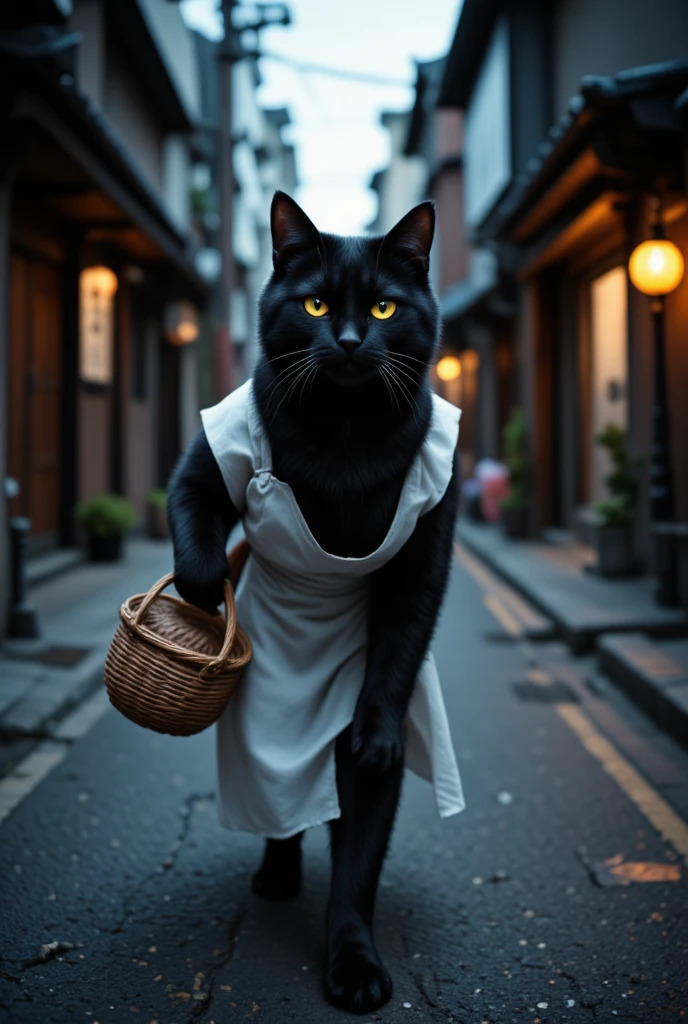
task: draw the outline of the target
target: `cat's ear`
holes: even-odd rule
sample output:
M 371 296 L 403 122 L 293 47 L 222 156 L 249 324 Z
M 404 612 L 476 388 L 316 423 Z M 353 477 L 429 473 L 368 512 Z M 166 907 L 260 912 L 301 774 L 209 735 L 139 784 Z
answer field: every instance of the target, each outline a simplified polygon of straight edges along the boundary
M 427 275 L 429 268 L 429 256 L 434 234 L 435 222 L 435 203 L 429 200 L 415 207 L 400 220 L 384 237 L 382 244 L 386 252 L 393 253 L 412 265 L 415 271 L 423 276 Z
M 276 271 L 282 270 L 290 258 L 298 253 L 308 249 L 319 248 L 321 244 L 320 234 L 303 210 L 290 196 L 281 191 L 276 191 L 271 204 L 271 224 L 273 255 L 273 265 Z

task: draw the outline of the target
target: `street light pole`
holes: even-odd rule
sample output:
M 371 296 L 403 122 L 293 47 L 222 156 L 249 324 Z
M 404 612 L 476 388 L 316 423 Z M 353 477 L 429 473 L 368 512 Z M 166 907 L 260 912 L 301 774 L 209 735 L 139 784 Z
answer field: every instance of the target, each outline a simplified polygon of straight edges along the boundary
M 669 433 L 669 420 L 666 385 L 665 318 L 665 301 L 663 296 L 653 299 L 651 306 L 654 341 L 654 400 L 652 414 L 652 437 L 650 471 L 650 491 L 651 518 L 654 523 L 673 521 L 674 516 L 674 499 L 672 474 L 670 464 Z
M 663 237 L 662 223 L 657 201 L 655 201 L 656 213 L 652 231 L 653 238 L 640 244 L 632 253 L 629 262 L 629 274 L 632 282 L 638 290 L 649 297 L 653 326 L 654 350 L 654 393 L 652 415 L 652 439 L 650 465 L 650 509 L 655 545 L 655 566 L 659 584 L 656 593 L 657 602 L 666 605 L 678 605 L 678 579 L 676 546 L 677 526 L 674 522 L 674 499 L 672 477 L 666 378 L 665 323 L 665 299 L 680 285 L 684 272 L 684 259 L 678 247 Z
M 230 326 L 230 312 L 233 292 L 237 282 L 236 265 L 233 244 L 235 183 L 233 159 L 233 65 L 243 58 L 260 58 L 260 50 L 247 50 L 241 44 L 241 33 L 249 31 L 257 35 L 263 28 L 278 25 L 287 26 L 292 22 L 287 5 L 281 2 L 248 4 L 246 10 L 255 17 L 235 26 L 232 12 L 241 5 L 235 0 L 220 0 L 224 26 L 224 39 L 218 52 L 221 64 L 220 81 L 218 159 L 221 229 L 219 248 L 222 259 L 222 269 L 216 297 L 218 326 L 215 355 L 215 382 L 216 396 L 219 400 L 232 390 L 235 372 L 233 345 Z

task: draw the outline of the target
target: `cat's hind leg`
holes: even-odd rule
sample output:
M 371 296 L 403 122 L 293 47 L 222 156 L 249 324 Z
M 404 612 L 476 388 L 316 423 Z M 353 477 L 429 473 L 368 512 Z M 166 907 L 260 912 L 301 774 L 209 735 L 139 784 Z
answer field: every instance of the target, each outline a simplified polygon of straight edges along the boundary
M 362 769 L 354 764 L 351 748 L 351 730 L 350 726 L 338 737 L 336 749 L 337 763 L 337 782 L 341 817 L 331 823 L 332 877 L 327 924 L 327 957 L 324 993 L 331 1003 L 355 1013 L 371 1012 L 386 1003 L 392 994 L 392 980 L 376 949 L 372 926 L 377 886 L 393 825 L 400 794 L 403 764 L 397 764 L 380 773 Z
M 263 859 L 261 866 L 253 877 L 252 884 L 253 891 L 262 898 L 273 900 L 282 900 L 292 898 L 299 894 L 301 886 L 301 843 L 303 832 L 284 840 L 267 839 Z

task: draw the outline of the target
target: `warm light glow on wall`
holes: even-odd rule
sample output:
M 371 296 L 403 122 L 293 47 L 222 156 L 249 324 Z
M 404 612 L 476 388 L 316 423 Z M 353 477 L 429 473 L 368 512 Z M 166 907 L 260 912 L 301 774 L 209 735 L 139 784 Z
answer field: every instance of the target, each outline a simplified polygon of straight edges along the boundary
M 80 377 L 84 382 L 99 385 L 108 385 L 113 381 L 113 299 L 118 287 L 117 277 L 112 270 L 104 266 L 95 266 L 83 270 L 80 275 L 80 332 L 79 369 Z
M 441 380 L 446 382 L 454 380 L 458 378 L 462 371 L 461 362 L 456 356 L 448 355 L 440 359 L 436 366 L 437 375 Z
M 193 342 L 197 339 L 199 332 L 199 328 L 197 323 L 190 321 L 181 321 L 177 327 L 176 333 L 180 343 L 185 344 Z
M 172 344 L 180 346 L 188 344 L 197 340 L 199 334 L 198 313 L 193 304 L 183 301 L 170 304 L 167 309 L 165 315 L 165 335 Z
M 675 290 L 682 280 L 684 273 L 684 260 L 681 252 L 675 244 L 663 239 L 653 239 L 642 243 L 633 251 L 629 263 L 629 274 L 632 282 L 639 291 L 649 296 L 664 296 Z
M 478 369 L 480 360 L 477 351 L 470 349 L 463 352 L 462 357 L 463 366 L 466 373 L 475 373 Z

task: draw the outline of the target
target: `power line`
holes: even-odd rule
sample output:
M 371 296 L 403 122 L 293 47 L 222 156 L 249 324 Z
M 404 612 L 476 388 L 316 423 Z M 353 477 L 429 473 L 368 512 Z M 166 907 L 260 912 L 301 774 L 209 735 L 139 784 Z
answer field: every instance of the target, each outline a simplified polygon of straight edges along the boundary
M 277 61 L 292 67 L 302 72 L 321 74 L 374 85 L 411 88 L 413 83 L 407 80 L 392 78 L 327 66 L 298 61 L 280 54 L 268 51 L 262 51 L 255 55 Z

